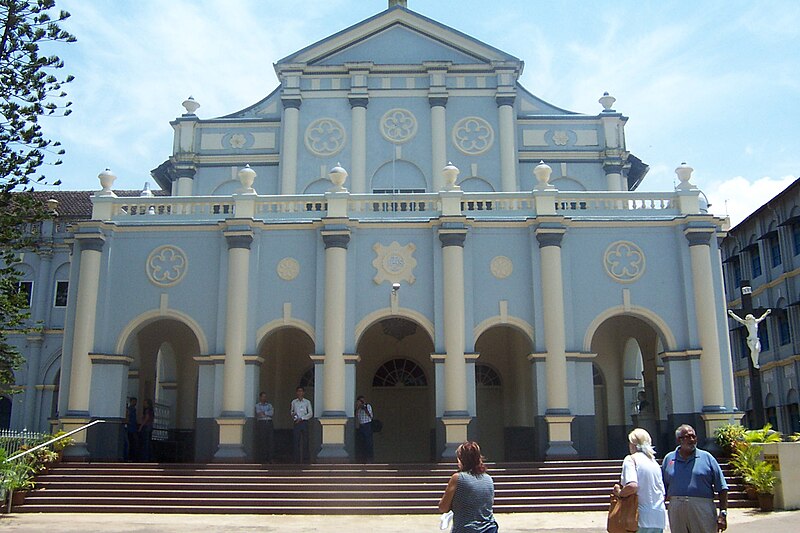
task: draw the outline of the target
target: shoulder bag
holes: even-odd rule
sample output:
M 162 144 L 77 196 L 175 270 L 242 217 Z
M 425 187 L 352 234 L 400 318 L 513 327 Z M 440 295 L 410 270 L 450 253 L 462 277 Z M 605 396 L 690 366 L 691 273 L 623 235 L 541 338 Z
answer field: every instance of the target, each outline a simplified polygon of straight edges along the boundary
M 610 533 L 623 533 L 636 532 L 638 529 L 638 495 L 635 493 L 629 496 L 622 498 L 618 497 L 612 491 L 607 521 L 607 531 Z M 636 465 L 635 458 L 633 463 Z

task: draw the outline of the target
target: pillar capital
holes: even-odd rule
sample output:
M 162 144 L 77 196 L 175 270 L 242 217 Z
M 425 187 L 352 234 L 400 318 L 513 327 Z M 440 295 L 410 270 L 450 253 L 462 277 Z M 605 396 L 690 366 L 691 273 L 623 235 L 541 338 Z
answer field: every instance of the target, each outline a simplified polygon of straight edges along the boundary
M 439 231 L 439 235 L 438 235 L 443 247 L 454 246 L 463 247 L 466 237 L 466 229 L 459 230 L 457 229 L 444 229 Z
M 716 234 L 710 230 L 703 230 L 689 229 L 684 232 L 684 234 L 689 243 L 689 246 L 710 245 L 711 238 Z
M 495 100 L 498 107 L 503 106 L 513 106 L 516 96 L 513 94 L 499 94 L 495 96 Z
M 351 108 L 361 107 L 363 108 L 367 108 L 369 103 L 369 97 L 362 95 L 349 95 L 348 98 Z
M 560 247 L 566 230 L 564 229 L 537 228 L 536 233 L 536 238 L 541 249 L 548 246 L 553 246 Z
M 197 170 L 195 164 L 186 165 L 188 164 L 180 164 L 175 166 L 175 173 L 178 178 L 184 178 L 193 179 L 195 175 Z
M 624 167 L 624 163 L 620 161 L 607 161 L 603 163 L 603 169 L 606 174 L 621 174 Z
M 249 250 L 251 246 L 253 240 L 253 236 L 249 234 L 233 234 L 231 235 L 225 235 L 225 236 L 229 250 L 232 249 L 241 248 Z
M 430 107 L 434 107 L 438 106 L 442 107 L 446 107 L 448 99 L 448 97 L 445 93 L 445 95 L 429 95 L 428 99 Z
M 333 248 L 340 248 L 347 249 L 350 241 L 350 233 L 348 229 L 344 231 L 327 232 L 323 231 L 322 236 L 324 244 L 326 249 Z
M 79 244 L 80 250 L 83 251 L 93 251 L 102 252 L 105 241 L 104 237 L 97 236 L 87 237 L 81 238 L 76 235 L 76 240 Z
M 299 109 L 302 103 L 302 99 L 298 96 L 296 97 L 283 97 L 281 100 L 284 109 Z

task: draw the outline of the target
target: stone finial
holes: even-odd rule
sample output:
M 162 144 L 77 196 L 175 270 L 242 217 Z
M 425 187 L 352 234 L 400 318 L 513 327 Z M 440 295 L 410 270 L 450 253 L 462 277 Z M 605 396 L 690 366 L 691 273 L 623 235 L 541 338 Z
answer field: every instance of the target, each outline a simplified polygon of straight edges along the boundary
M 607 92 L 604 92 L 603 96 L 597 101 L 603 106 L 603 112 L 612 112 L 615 110 L 612 107 L 616 100 L 616 99 Z
M 49 198 L 46 202 L 46 206 L 49 213 L 51 213 L 55 215 L 58 215 L 57 209 L 59 204 L 59 201 L 53 198 Z
M 182 102 L 182 105 L 185 109 L 187 115 L 195 115 L 196 110 L 200 107 L 200 104 L 194 100 L 193 96 L 189 96 L 187 99 Z
M 408 8 L 407 7 L 407 0 L 389 0 L 388 3 L 388 8 L 391 8 L 397 5 Z
M 685 162 L 684 162 L 674 170 L 680 181 L 676 188 L 679 190 L 686 190 L 694 188 L 693 184 L 690 183 L 691 178 L 694 169 Z
M 456 190 L 461 189 L 455 183 L 460 172 L 458 168 L 450 162 L 442 169 L 442 174 L 444 178 L 445 182 L 444 186 L 444 190 Z
M 333 191 L 341 191 L 345 190 L 343 186 L 348 175 L 347 171 L 337 162 L 336 166 L 333 167 L 329 172 L 329 177 L 334 187 Z
M 150 186 L 149 182 L 145 182 L 144 186 L 141 192 L 140 193 L 140 197 L 153 197 L 154 195 L 150 188 Z
M 536 189 L 547 189 L 552 187 L 549 183 L 550 177 L 552 173 L 552 168 L 543 161 L 539 161 L 541 163 L 534 168 L 534 174 L 537 180 L 537 184 Z
M 105 170 L 101 172 L 98 176 L 102 189 L 96 196 L 116 196 L 111 189 L 115 180 L 117 179 L 116 175 L 110 169 L 106 168 Z
M 257 194 L 253 188 L 253 184 L 257 174 L 250 166 L 248 163 L 246 166 L 240 170 L 237 174 L 238 177 L 242 186 L 241 193 L 244 194 Z

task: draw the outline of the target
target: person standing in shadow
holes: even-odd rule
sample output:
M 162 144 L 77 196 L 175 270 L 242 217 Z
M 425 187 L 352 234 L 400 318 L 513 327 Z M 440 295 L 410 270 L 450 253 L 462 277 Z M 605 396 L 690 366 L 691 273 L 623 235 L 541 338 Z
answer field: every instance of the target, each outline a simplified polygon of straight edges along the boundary
M 259 401 L 255 406 L 255 415 L 256 459 L 262 463 L 272 463 L 274 447 L 273 442 L 274 429 L 273 422 L 274 410 L 272 405 L 267 400 L 267 393 L 261 392 L 259 396 Z
M 138 430 L 139 426 L 138 422 L 137 405 L 137 398 L 131 397 L 128 402 L 126 410 L 126 426 L 127 446 L 126 461 L 137 461 L 139 458 L 139 435 Z
M 356 401 L 355 411 L 357 444 L 356 454 L 357 458 L 365 462 L 372 462 L 374 458 L 374 452 L 373 429 L 372 422 L 374 417 L 372 406 L 368 403 L 363 395 L 359 395 Z
M 154 421 L 154 415 L 153 402 L 149 399 L 145 399 L 143 403 L 143 414 L 141 423 L 139 427 L 140 442 L 141 446 L 140 449 L 141 455 L 140 460 L 144 462 L 148 462 L 152 460 L 152 437 Z
M 313 416 L 313 411 L 311 403 L 308 399 L 304 398 L 304 389 L 301 385 L 296 388 L 296 398 L 291 401 L 291 415 L 293 422 L 293 435 L 294 463 L 310 462 L 309 445 L 309 421 Z

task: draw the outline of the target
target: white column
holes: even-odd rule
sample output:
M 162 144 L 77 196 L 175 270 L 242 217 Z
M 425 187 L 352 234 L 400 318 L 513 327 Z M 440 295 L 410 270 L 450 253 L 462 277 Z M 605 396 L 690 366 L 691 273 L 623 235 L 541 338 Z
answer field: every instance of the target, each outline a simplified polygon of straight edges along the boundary
M 568 396 L 569 384 L 567 378 L 566 343 L 564 316 L 563 278 L 560 246 L 565 230 L 561 228 L 540 227 L 535 230 L 540 249 L 545 346 L 547 354 L 545 363 L 547 387 L 546 391 L 547 407 L 545 418 L 548 424 L 549 444 L 546 453 L 547 457 L 574 456 L 577 452 L 572 445 L 571 432 L 571 423 L 574 418 L 570 413 Z
M 193 179 L 197 169 L 193 166 L 186 167 L 180 166 L 176 169 L 178 178 L 174 188 L 174 196 L 193 196 Z
M 711 265 L 711 253 L 709 241 L 715 234 L 712 230 L 690 231 L 685 232 L 689 243 L 694 292 L 695 312 L 699 339 L 702 351 L 700 361 L 704 411 L 719 411 L 724 409 L 724 396 L 722 386 L 722 374 L 717 312 L 717 299 L 714 293 L 714 281 Z
M 442 246 L 444 341 L 445 346 L 444 376 L 445 400 L 442 421 L 445 427 L 445 450 L 442 457 L 454 457 L 456 447 L 467 439 L 468 425 L 471 419 L 468 411 L 466 382 L 465 325 L 464 268 L 463 249 L 466 236 L 466 229 L 443 229 L 438 232 Z
M 345 230 L 323 231 L 323 239 L 325 246 L 324 330 L 324 346 L 325 354 L 323 380 L 324 405 L 320 421 L 323 430 L 322 447 L 318 455 L 320 460 L 332 462 L 343 461 L 349 457 L 345 448 L 345 430 L 347 419 L 345 400 L 346 379 L 344 350 L 345 345 L 346 295 L 347 249 L 350 238 L 349 231 Z
M 351 180 L 351 191 L 356 194 L 370 192 L 367 191 L 366 178 L 366 114 L 368 99 L 364 97 L 354 98 L 349 99 L 351 107 L 352 131 L 352 149 L 351 172 L 350 176 Z
M 292 98 L 290 99 L 283 99 L 284 111 L 283 120 L 281 125 L 282 131 L 282 137 L 281 158 L 280 162 L 281 168 L 281 194 L 286 195 L 296 194 L 297 159 L 298 153 L 299 117 L 299 110 L 301 103 L 300 98 Z
M 63 414 L 61 422 L 65 431 L 76 429 L 90 420 L 89 406 L 91 383 L 91 361 L 89 355 L 94 347 L 96 313 L 102 251 L 105 240 L 101 236 L 82 237 L 76 235 L 76 244 L 80 250 L 80 261 L 72 347 L 69 392 L 67 412 Z M 86 445 L 86 431 L 75 434 L 76 444 L 68 448 L 65 454 L 78 457 L 88 456 Z
M 447 165 L 446 150 L 447 143 L 446 134 L 446 108 L 447 96 L 438 96 L 436 97 L 429 97 L 429 101 L 431 108 L 431 128 L 432 150 L 432 168 L 431 173 L 434 193 L 442 190 L 444 185 L 441 170 Z
M 250 249 L 253 238 L 251 234 L 227 234 L 228 258 L 225 346 L 225 359 L 223 369 L 223 396 L 221 416 L 217 420 L 219 427 L 219 447 L 214 456 L 215 460 L 234 460 L 246 457 L 243 446 L 243 428 L 245 421 L 245 364 L 244 353 L 246 344 Z
M 622 175 L 622 169 L 623 165 L 620 163 L 607 163 L 603 166 L 607 179 L 607 191 L 622 191 L 626 189 L 623 188 Z
M 517 165 L 516 156 L 516 137 L 515 132 L 514 109 L 513 105 L 514 99 L 514 95 L 496 96 L 496 102 L 498 106 L 500 162 L 501 186 L 503 192 L 515 192 L 519 190 L 518 188 L 516 172 Z

